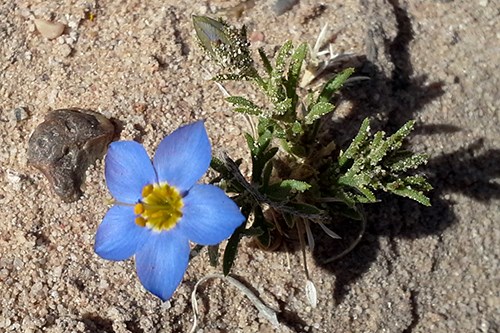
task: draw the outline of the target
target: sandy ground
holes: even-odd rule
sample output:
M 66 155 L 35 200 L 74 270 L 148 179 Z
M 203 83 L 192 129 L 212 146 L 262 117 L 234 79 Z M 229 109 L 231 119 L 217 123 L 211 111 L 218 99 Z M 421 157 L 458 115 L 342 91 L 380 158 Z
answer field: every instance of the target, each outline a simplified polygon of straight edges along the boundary
M 499 220 L 500 130 L 497 102 L 499 98 L 500 8 L 495 0 L 465 1 L 327 1 L 324 10 L 314 10 L 317 2 L 303 0 L 290 11 L 277 18 L 270 9 L 270 1 L 258 1 L 239 18 L 228 17 L 233 24 L 246 24 L 251 32 L 263 32 L 266 40 L 256 44 L 270 50 L 286 40 L 313 42 L 325 22 L 336 32 L 335 47 L 340 52 L 352 52 L 366 58 L 358 73 L 371 76 L 372 80 L 348 88 L 335 121 L 340 139 L 354 133 L 365 115 L 374 116 L 387 131 L 392 131 L 408 119 L 417 119 L 418 127 L 411 139 L 414 148 L 432 156 L 425 169 L 436 189 L 431 194 L 433 206 L 427 209 L 407 200 L 391 198 L 367 208 L 368 230 L 360 245 L 344 259 L 325 266 L 317 253 L 308 256 L 308 265 L 318 292 L 318 308 L 310 308 L 304 293 L 305 282 L 300 252 L 262 252 L 246 245 L 241 249 L 233 274 L 260 295 L 267 304 L 279 311 L 280 327 L 274 328 L 232 287 L 217 280 L 201 285 L 199 332 L 500 332 Z M 106 188 L 101 160 L 88 170 L 84 196 L 77 202 L 65 204 L 51 192 L 46 179 L 39 172 L 27 166 L 27 143 L 31 133 L 49 111 L 72 106 L 96 111 L 123 122 L 122 139 L 140 140 L 152 154 L 160 139 L 180 125 L 203 117 L 215 149 L 225 149 L 234 157 L 246 156 L 241 135 L 247 126 L 241 117 L 233 115 L 204 70 L 203 55 L 194 41 L 191 14 L 209 14 L 236 5 L 238 1 L 195 1 L 151 0 L 98 1 L 69 0 L 56 2 L 3 0 L 0 4 L 0 164 L 0 289 L 1 293 L 0 332 L 187 332 L 192 324 L 190 294 L 197 280 L 219 270 L 210 266 L 205 252 L 193 260 L 181 286 L 170 301 L 163 303 L 144 291 L 135 276 L 133 262 L 107 262 L 93 254 L 94 233 L 108 207 L 105 201 L 110 198 Z M 52 41 L 43 37 L 35 30 L 34 18 L 54 19 L 67 25 L 64 35 Z M 17 122 L 13 109 L 24 106 L 29 116 Z M 320 248 L 334 252 L 338 244 L 327 240 Z M 91 21 L 85 11 L 96 14 Z

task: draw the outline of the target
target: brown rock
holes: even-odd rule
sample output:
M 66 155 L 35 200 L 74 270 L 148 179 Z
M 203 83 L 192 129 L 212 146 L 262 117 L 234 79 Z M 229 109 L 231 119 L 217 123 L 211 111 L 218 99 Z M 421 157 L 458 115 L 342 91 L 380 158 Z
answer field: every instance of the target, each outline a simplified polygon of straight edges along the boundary
M 61 109 L 49 113 L 41 124 L 36 128 L 29 141 L 28 154 L 28 164 L 42 171 L 51 184 L 54 191 L 64 202 L 72 202 L 77 200 L 82 193 L 80 187 L 84 180 L 86 168 L 97 159 L 103 156 L 115 133 L 114 126 L 106 117 L 91 111 L 76 109 Z

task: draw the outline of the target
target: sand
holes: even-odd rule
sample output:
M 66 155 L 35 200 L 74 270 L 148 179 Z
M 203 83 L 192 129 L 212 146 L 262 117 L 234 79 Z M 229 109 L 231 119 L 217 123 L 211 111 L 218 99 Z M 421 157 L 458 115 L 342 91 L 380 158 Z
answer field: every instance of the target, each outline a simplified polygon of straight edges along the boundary
M 494 332 L 500 331 L 499 228 L 500 214 L 499 85 L 500 21 L 497 1 L 326 1 L 322 11 L 313 0 L 304 0 L 278 18 L 271 10 L 272 1 L 258 1 L 240 17 L 230 16 L 228 21 L 237 25 L 246 24 L 250 32 L 263 33 L 264 40 L 255 44 L 271 51 L 286 40 L 313 42 L 326 22 L 335 34 L 334 49 L 367 57 L 362 72 L 373 77 L 370 82 L 348 88 L 335 119 L 340 139 L 353 135 L 366 115 L 376 118 L 380 127 L 390 132 L 411 118 L 419 122 L 411 140 L 413 149 L 431 155 L 425 170 L 435 188 L 431 195 L 433 206 L 426 208 L 404 199 L 381 196 L 385 201 L 367 207 L 368 229 L 357 249 L 341 260 L 324 266 L 317 255 L 308 254 L 308 266 L 319 296 L 316 309 L 310 306 L 304 293 L 305 279 L 300 251 L 262 252 L 245 243 L 241 249 L 233 271 L 235 277 L 254 290 L 265 303 L 279 312 L 280 327 L 274 327 L 234 288 L 216 279 L 200 286 L 200 312 L 198 332 Z M 93 253 L 94 232 L 108 208 L 109 193 L 106 188 L 101 160 L 88 170 L 82 199 L 66 204 L 51 192 L 48 182 L 37 170 L 27 166 L 27 144 L 31 133 L 50 110 L 72 107 L 94 110 L 123 123 L 121 138 L 141 141 L 151 154 L 161 139 L 180 125 L 204 118 L 215 151 L 226 150 L 231 156 L 248 158 L 242 133 L 249 130 L 243 118 L 230 112 L 230 108 L 204 68 L 209 68 L 195 41 L 191 14 L 216 16 L 221 10 L 237 5 L 239 1 L 135 0 L 97 2 L 78 0 L 51 2 L 33 0 L 0 2 L 0 217 L 0 289 L 1 293 L 0 332 L 186 332 L 192 327 L 191 293 L 196 282 L 204 276 L 221 270 L 210 266 L 205 252 L 192 260 L 181 286 L 165 304 L 145 291 L 136 278 L 133 261 L 108 262 Z M 35 29 L 34 19 L 52 20 L 66 24 L 64 34 L 50 41 Z M 334 252 L 338 243 L 327 241 L 321 246 Z M 232 85 L 231 93 L 242 93 L 244 85 Z M 16 119 L 15 108 L 24 108 L 23 116 Z

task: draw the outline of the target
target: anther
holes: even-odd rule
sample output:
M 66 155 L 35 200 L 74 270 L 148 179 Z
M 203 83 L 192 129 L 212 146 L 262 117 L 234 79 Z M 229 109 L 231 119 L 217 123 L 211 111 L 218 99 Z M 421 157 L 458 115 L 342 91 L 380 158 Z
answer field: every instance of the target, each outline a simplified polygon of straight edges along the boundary
M 136 224 L 140 226 L 146 226 L 156 231 L 168 230 L 174 227 L 182 216 L 182 209 L 183 205 L 182 198 L 176 189 L 165 183 L 161 184 L 150 184 L 145 186 L 142 191 L 143 196 L 140 202 L 134 205 L 134 212 L 136 215 Z
M 145 209 L 144 210 L 144 205 L 141 203 L 139 203 L 134 206 L 134 214 L 139 215 L 143 213 Z
M 148 196 L 153 192 L 154 186 L 150 184 L 148 185 L 147 185 L 143 188 L 142 193 L 142 197 L 144 198 Z
M 146 221 L 147 222 L 145 218 L 139 216 L 135 218 L 135 222 L 138 226 L 143 227 L 147 226 L 146 225 Z

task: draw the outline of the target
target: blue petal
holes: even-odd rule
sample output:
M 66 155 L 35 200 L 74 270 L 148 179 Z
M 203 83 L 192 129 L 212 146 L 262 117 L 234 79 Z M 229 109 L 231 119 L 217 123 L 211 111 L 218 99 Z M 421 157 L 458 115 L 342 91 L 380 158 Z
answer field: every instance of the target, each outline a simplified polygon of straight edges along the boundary
M 211 185 L 195 185 L 184 198 L 183 216 L 177 226 L 179 231 L 183 233 L 189 240 L 202 245 L 214 245 L 231 236 L 235 229 L 242 224 L 245 218 L 241 213 L 238 206 L 218 187 Z
M 211 147 L 204 125 L 203 121 L 199 121 L 179 128 L 161 141 L 154 157 L 153 163 L 158 175 L 159 182 L 167 182 L 175 187 L 182 192 L 189 190 L 203 175 L 208 169 L 211 159 Z
M 156 175 L 153 166 L 149 157 L 143 146 L 136 142 L 132 141 L 120 141 L 111 143 L 105 159 L 105 175 L 108 188 L 115 199 L 120 202 L 133 204 L 137 202 L 141 197 L 143 187 L 149 184 L 156 183 Z
M 124 206 L 112 206 L 105 216 L 97 231 L 95 240 L 94 251 L 100 256 L 105 259 L 112 260 L 125 260 L 132 256 L 146 241 L 149 233 L 148 229 L 138 226 L 135 222 L 135 215 L 132 207 Z
M 141 282 L 146 289 L 164 301 L 170 298 L 180 283 L 187 268 L 190 249 L 188 240 L 177 232 L 174 230 L 157 233 L 153 232 L 147 242 L 136 255 L 136 267 L 137 273 Z

